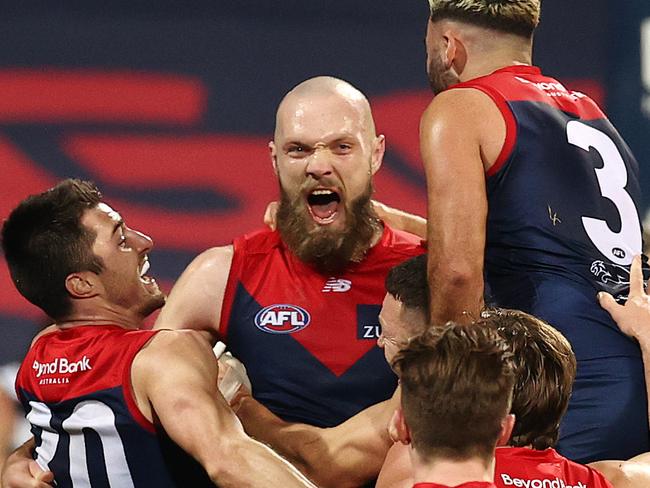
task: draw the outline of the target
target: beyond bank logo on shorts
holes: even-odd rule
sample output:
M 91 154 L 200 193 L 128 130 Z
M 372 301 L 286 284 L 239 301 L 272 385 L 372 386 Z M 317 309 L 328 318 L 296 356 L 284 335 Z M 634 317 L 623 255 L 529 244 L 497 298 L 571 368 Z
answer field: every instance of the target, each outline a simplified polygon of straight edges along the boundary
M 307 327 L 310 322 L 310 314 L 303 308 L 289 304 L 274 304 L 264 308 L 257 313 L 254 320 L 257 327 L 261 330 L 267 333 L 278 334 L 290 334 L 301 330 Z

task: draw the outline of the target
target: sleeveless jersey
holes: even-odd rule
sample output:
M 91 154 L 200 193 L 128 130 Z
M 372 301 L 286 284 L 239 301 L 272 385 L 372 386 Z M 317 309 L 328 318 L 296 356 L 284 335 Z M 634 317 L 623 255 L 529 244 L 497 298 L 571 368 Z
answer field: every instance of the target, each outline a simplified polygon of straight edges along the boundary
M 506 122 L 506 138 L 502 152 L 487 174 L 488 214 L 485 263 L 486 281 L 491 298 L 500 306 L 524 310 L 547 321 L 562 331 L 570 341 L 579 360 L 617 356 L 640 356 L 639 347 L 620 331 L 607 312 L 598 305 L 596 294 L 603 289 L 624 300 L 629 284 L 629 264 L 642 250 L 642 231 L 638 212 L 640 196 L 637 162 L 625 142 L 594 102 L 584 94 L 568 90 L 556 80 L 543 76 L 538 68 L 529 66 L 512 66 L 458 85 L 453 88 L 474 88 L 486 93 L 498 106 Z
M 568 488 L 611 488 L 612 486 L 602 474 L 592 468 L 574 462 L 560 455 L 553 448 L 540 451 L 527 448 L 503 447 L 496 449 L 495 485 L 499 488 L 519 487 L 530 486 Z
M 36 441 L 35 458 L 41 467 L 53 471 L 57 487 L 99 487 L 142 488 L 154 486 L 168 488 L 184 486 L 213 486 L 198 463 L 171 441 L 164 432 L 156 432 L 154 426 L 140 412 L 135 403 L 131 389 L 130 375 L 133 358 L 154 335 L 155 331 L 129 330 L 116 326 L 81 326 L 45 334 L 33 344 L 21 366 L 16 381 L 16 391 L 25 411 Z
M 396 388 L 396 378 L 376 344 L 380 331 L 378 315 L 385 294 L 384 281 L 389 269 L 409 258 L 424 252 L 420 238 L 385 227 L 380 242 L 369 250 L 362 262 L 350 264 L 343 273 L 335 276 L 322 275 L 301 261 L 288 250 L 277 233 L 265 229 L 234 240 L 234 254 L 222 309 L 221 332 L 229 349 L 246 366 L 255 398 L 284 420 L 325 427 L 339 424 L 366 407 L 389 398 Z

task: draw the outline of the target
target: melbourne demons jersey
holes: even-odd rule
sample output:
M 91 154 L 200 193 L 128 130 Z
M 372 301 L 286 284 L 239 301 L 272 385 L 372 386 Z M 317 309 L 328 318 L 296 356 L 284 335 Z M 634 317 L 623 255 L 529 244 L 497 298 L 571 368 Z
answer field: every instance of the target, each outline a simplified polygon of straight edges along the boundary
M 390 268 L 424 251 L 419 238 L 385 227 L 379 243 L 369 250 L 362 262 L 350 264 L 343 273 L 335 276 L 321 275 L 293 255 L 282 242 L 278 232 L 262 230 L 234 240 L 234 254 L 222 309 L 221 332 L 234 356 L 244 363 L 251 381 L 254 397 L 283 419 L 321 426 L 337 425 L 366 407 L 389 398 L 395 390 L 396 378 L 376 344 L 380 331 L 378 315 L 385 294 L 384 281 Z
M 496 449 L 495 485 L 499 488 L 519 487 L 530 486 L 568 488 L 611 488 L 612 486 L 602 474 L 592 468 L 573 462 L 560 455 L 553 449 L 548 449 L 541 451 L 525 448 L 504 447 Z
M 642 250 L 642 231 L 638 212 L 640 196 L 637 162 L 625 142 L 593 101 L 582 93 L 570 91 L 554 79 L 543 76 L 538 68 L 529 66 L 512 66 L 458 85 L 453 88 L 475 88 L 490 96 L 499 108 L 506 122 L 506 137 L 502 152 L 487 174 L 488 213 L 485 266 L 488 289 L 497 305 L 524 310 L 549 322 L 561 330 L 571 342 L 578 359 L 618 356 L 640 355 L 638 347 L 619 331 L 609 314 L 598 305 L 596 294 L 603 289 L 624 300 L 628 290 L 630 262 Z
M 156 432 L 154 427 L 140 412 L 135 403 L 131 389 L 130 375 L 133 358 L 156 332 L 152 331 L 129 330 L 116 326 L 81 326 L 46 334 L 35 341 L 22 364 L 17 377 L 16 388 L 36 440 L 35 459 L 42 468 L 52 470 L 58 487 L 114 487 L 127 488 L 150 487 L 213 486 L 199 464 L 177 446 L 162 432 Z

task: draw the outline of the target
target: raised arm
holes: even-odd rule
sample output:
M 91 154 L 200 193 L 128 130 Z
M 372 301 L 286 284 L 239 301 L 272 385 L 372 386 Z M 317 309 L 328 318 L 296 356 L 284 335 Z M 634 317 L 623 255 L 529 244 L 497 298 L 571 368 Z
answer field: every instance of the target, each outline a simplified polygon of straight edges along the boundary
M 247 436 L 237 418 L 216 388 L 218 370 L 217 363 L 210 346 L 200 335 L 193 331 L 161 331 L 135 358 L 132 368 L 133 388 L 139 408 L 148 419 L 156 417 L 171 439 L 201 464 L 214 482 L 223 488 L 234 487 L 310 487 L 314 486 L 297 470 L 267 447 Z M 165 364 L 165 374 L 160 374 L 160 364 Z
M 338 426 L 331 428 L 320 428 L 304 424 L 284 422 L 250 396 L 245 397 L 239 401 L 237 413 L 249 434 L 271 446 L 320 486 L 341 488 L 361 486 L 378 475 L 387 452 L 392 444 L 387 431 L 388 421 L 398 402 L 394 394 L 392 399 L 367 408 Z
M 377 201 L 373 200 L 372 203 L 375 211 L 381 220 L 385 222 L 390 226 L 397 229 L 411 233 L 425 240 L 427 239 L 427 220 L 420 216 L 396 209 Z
M 453 89 L 437 95 L 422 116 L 420 128 L 421 153 L 427 180 L 428 208 L 428 273 L 431 292 L 431 317 L 434 324 L 450 320 L 465 321 L 476 318 L 483 305 L 483 271 L 487 210 L 485 171 L 496 159 L 505 138 L 505 123 L 495 104 L 484 93 L 471 89 Z
M 179 278 L 173 288 L 155 324 L 155 329 L 188 329 L 209 331 L 214 341 L 218 338 L 221 310 L 233 255 L 233 246 L 225 246 L 212 248 L 202 253 L 193 260 Z

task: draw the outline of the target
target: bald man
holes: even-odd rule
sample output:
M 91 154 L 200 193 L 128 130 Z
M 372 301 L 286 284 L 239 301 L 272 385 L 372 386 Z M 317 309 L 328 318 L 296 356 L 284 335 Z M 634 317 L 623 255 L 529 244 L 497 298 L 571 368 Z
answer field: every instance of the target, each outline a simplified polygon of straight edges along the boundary
M 209 331 L 215 340 L 220 337 L 247 368 L 255 398 L 284 420 L 326 427 L 339 424 L 366 407 L 391 397 L 397 381 L 376 344 L 380 332 L 378 316 L 384 294 L 383 282 L 390 267 L 423 251 L 418 238 L 389 228 L 379 220 L 371 205 L 372 177 L 380 168 L 384 152 L 384 135 L 377 135 L 368 101 L 360 91 L 344 81 L 329 77 L 316 77 L 299 84 L 284 97 L 277 111 L 274 139 L 269 145 L 272 164 L 279 181 L 280 195 L 276 231 L 264 229 L 235 239 L 231 246 L 213 248 L 199 255 L 179 278 L 155 326 L 165 328 L 191 328 Z

